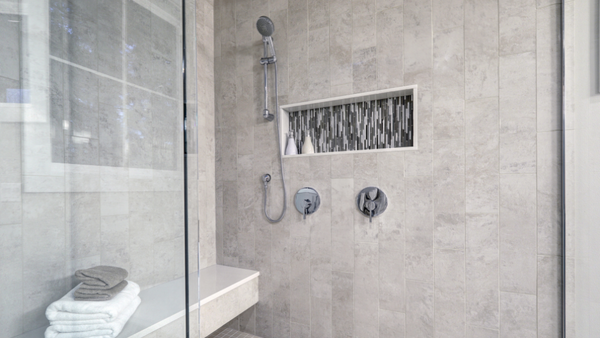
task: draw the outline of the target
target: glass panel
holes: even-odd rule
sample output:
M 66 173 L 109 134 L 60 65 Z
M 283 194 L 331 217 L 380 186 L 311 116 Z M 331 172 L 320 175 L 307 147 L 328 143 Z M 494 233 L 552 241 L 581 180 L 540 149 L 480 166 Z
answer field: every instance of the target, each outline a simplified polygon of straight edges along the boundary
M 124 317 L 139 295 L 142 301 L 133 316 L 141 312 L 155 315 L 154 319 L 128 321 L 119 337 L 127 337 L 170 314 L 181 313 L 185 305 L 185 250 L 183 90 L 182 61 L 182 8 L 179 0 L 2 0 L 0 4 L 0 175 L 0 286 L 0 332 L 2 337 L 42 337 L 49 324 L 53 324 L 49 330 L 62 330 L 49 307 L 79 285 L 75 271 L 103 265 L 119 267 L 128 271 L 128 284 L 121 293 L 115 290 L 95 292 L 113 300 L 94 303 L 103 306 L 122 298 L 127 300 L 117 313 Z M 162 330 L 173 336 L 185 336 L 185 317 L 180 317 Z M 195 123 L 188 125 L 188 141 L 196 143 L 197 135 Z M 193 178 L 187 190 L 195 200 L 197 193 Z M 189 213 L 192 224 L 197 224 L 197 207 Z M 69 300 L 68 306 L 80 306 L 82 301 Z M 194 59 L 195 48 L 190 48 L 188 57 Z M 195 109 L 192 105 L 188 114 L 194 117 Z M 197 175 L 197 170 L 189 168 L 190 175 Z M 136 297 L 136 285 L 142 290 Z M 75 296 L 83 297 L 81 289 Z
M 600 135 L 597 130 L 600 125 L 600 88 L 598 40 L 599 35 L 598 26 L 599 9 L 597 1 L 587 0 L 579 0 L 565 2 L 565 26 L 564 34 L 565 56 L 565 87 L 566 129 L 564 142 L 566 147 L 565 169 L 566 173 L 565 187 L 566 197 L 566 277 L 565 281 L 566 301 L 566 337 L 600 337 L 600 288 L 600 263 L 597 258 L 600 253 L 600 228 L 598 224 L 600 220 L 600 180 L 598 174 L 600 159 Z

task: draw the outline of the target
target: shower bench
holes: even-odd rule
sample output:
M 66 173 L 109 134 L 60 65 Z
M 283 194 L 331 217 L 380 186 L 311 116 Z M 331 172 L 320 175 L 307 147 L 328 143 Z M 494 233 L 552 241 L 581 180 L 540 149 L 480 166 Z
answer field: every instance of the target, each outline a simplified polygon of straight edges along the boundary
M 200 296 L 198 298 L 198 289 L 197 274 L 193 274 L 189 277 L 190 293 L 190 313 L 197 311 L 200 304 L 200 337 L 205 337 L 212 333 L 258 302 L 258 282 L 259 272 L 255 271 L 219 265 L 215 265 L 202 269 L 199 274 Z M 185 316 L 184 303 L 184 277 L 140 291 L 141 304 L 118 337 L 140 338 L 150 335 L 176 321 L 183 321 Z M 16 338 L 39 338 L 44 336 L 45 327 L 25 333 Z M 193 329 L 199 326 L 191 322 L 189 326 Z M 176 329 L 181 330 L 181 325 L 177 325 Z M 190 337 L 198 337 L 193 333 Z

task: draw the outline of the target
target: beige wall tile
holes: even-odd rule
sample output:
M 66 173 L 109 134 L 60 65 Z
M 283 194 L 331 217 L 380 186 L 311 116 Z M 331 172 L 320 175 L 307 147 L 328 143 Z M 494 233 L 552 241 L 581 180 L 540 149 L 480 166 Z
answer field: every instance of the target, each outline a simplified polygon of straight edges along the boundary
M 536 328 L 536 296 L 532 295 L 504 292 L 500 292 L 500 337 L 537 337 Z
M 501 175 L 500 180 L 500 290 L 504 291 L 536 294 L 536 249 L 535 245 L 537 229 L 536 222 L 536 210 L 535 175 Z
M 405 314 L 403 313 L 384 310 L 380 310 L 379 338 L 401 338 L 405 337 L 404 333 L 405 325 Z
M 537 104 L 539 113 L 537 117 L 537 127 L 538 131 L 561 130 L 561 111 L 562 107 L 561 78 L 561 33 L 560 29 L 561 23 L 561 5 L 558 4 L 537 9 L 537 33 L 536 37 L 537 57 Z
M 384 89 L 402 86 L 404 84 L 403 49 L 403 7 L 396 7 L 377 13 L 377 77 L 378 89 Z
M 465 238 L 465 180 L 463 175 L 454 175 L 434 179 L 433 189 L 434 203 L 434 242 L 436 248 L 445 249 L 460 249 L 464 248 Z
M 465 250 L 436 250 L 435 255 L 435 330 L 436 336 L 453 337 L 464 337 L 465 331 Z
M 433 283 L 424 283 L 407 279 L 406 287 L 407 291 L 406 333 L 406 336 L 418 338 L 425 337 L 434 337 L 434 290 Z
M 349 337 L 353 336 L 354 327 L 353 318 L 353 275 L 350 273 L 334 272 L 332 274 L 332 332 L 334 337 Z
M 467 327 L 467 336 L 465 337 L 472 338 L 495 338 L 499 337 L 499 333 L 498 330 L 468 326 Z
M 433 260 L 433 239 L 434 233 L 433 222 L 434 218 L 433 189 L 433 185 L 430 177 L 415 177 L 406 179 L 406 189 L 407 196 L 412 196 L 406 200 L 406 227 L 405 236 L 406 240 L 405 259 L 406 278 L 432 282 L 434 273 Z
M 466 100 L 484 97 L 493 97 L 498 95 L 498 19 L 498 1 L 485 1 L 467 0 L 465 3 L 465 96 Z
M 538 133 L 537 165 L 537 204 L 538 212 L 537 216 L 538 230 L 538 253 L 549 255 L 560 255 L 561 251 L 561 236 L 562 227 L 561 198 L 561 177 L 560 173 L 562 160 L 560 151 L 561 137 L 561 131 Z
M 499 51 L 500 55 L 507 55 L 535 51 L 536 45 L 536 9 L 535 4 L 523 3 L 518 7 L 506 2 L 513 2 L 500 0 L 499 3 Z
M 368 334 L 373 334 L 370 336 L 376 336 L 379 330 L 378 323 L 379 294 L 378 279 L 378 248 L 377 244 L 367 243 L 362 242 L 355 245 L 355 258 L 354 289 L 354 324 L 355 336 L 368 336 Z
M 562 325 L 562 309 L 561 296 L 562 292 L 561 271 L 561 258 L 557 256 L 540 256 L 538 258 L 538 274 L 537 278 L 538 288 L 537 316 L 538 330 L 538 335 L 546 337 L 560 337 Z
M 332 241 L 332 269 L 335 271 L 348 272 L 354 272 L 354 220 L 353 213 L 357 212 L 355 209 L 354 188 L 352 179 L 332 179 L 332 203 L 331 207 L 332 223 L 331 227 L 332 231 L 331 237 Z
M 499 280 L 498 271 L 499 267 L 498 240 L 499 225 L 497 212 L 488 214 L 467 214 L 466 225 L 466 317 L 468 325 L 490 328 L 499 328 Z

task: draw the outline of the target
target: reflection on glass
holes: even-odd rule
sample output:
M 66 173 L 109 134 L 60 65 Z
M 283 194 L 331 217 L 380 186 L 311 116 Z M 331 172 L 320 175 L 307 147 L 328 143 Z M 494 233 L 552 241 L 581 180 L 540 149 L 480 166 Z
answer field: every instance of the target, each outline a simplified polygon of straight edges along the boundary
M 0 47 L 0 60 L 2 60 L 2 65 L 0 68 L 0 103 L 30 103 L 30 97 L 27 79 L 24 75 L 27 71 L 27 63 L 25 58 L 27 53 L 27 17 L 16 13 L 4 13 L 0 12 L 0 32 L 2 32 L 2 44 Z
M 9 0 L 0 2 L 0 136 L 0 265 L 3 269 L 0 336 L 12 338 L 29 332 L 31 337 L 42 337 L 49 323 L 45 309 L 65 295 L 82 281 L 74 276 L 77 270 L 107 265 L 126 269 L 128 284 L 140 286 L 141 307 L 148 306 L 152 290 L 158 286 L 168 288 L 175 312 L 183 310 L 184 242 L 183 147 L 181 51 L 182 51 L 181 1 L 159 0 Z M 126 324 L 121 336 L 129 336 L 148 323 L 136 321 L 137 325 Z M 125 289 L 115 293 L 103 292 L 104 297 L 122 295 Z

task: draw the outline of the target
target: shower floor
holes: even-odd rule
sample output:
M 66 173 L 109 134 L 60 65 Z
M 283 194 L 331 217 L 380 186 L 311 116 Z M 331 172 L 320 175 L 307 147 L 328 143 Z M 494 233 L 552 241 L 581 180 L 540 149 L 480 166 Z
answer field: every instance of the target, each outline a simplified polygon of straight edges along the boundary
M 259 337 L 251 334 L 245 333 L 229 328 L 221 328 L 223 329 L 218 329 L 218 330 L 207 337 L 208 338 L 261 338 Z

